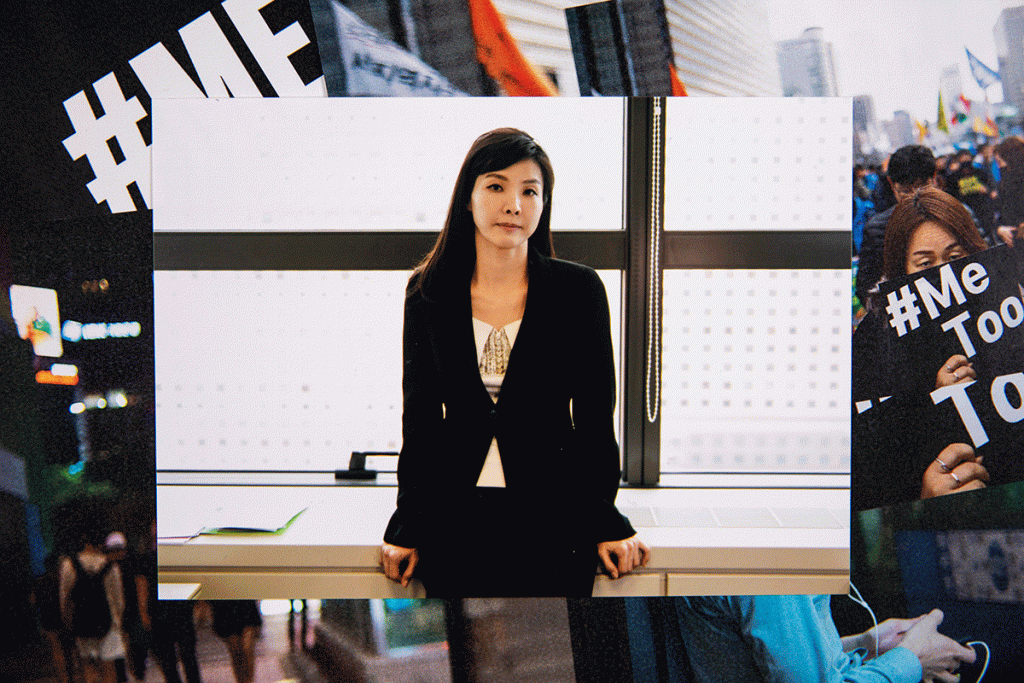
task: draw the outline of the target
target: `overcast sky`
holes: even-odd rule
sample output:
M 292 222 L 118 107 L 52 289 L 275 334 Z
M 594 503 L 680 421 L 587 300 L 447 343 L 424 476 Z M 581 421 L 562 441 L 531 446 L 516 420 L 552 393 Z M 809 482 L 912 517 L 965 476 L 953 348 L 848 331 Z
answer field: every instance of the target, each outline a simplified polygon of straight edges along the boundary
M 894 111 L 904 109 L 920 120 L 935 121 L 940 77 L 943 67 L 958 63 L 965 96 L 969 99 L 983 99 L 983 92 L 972 77 L 964 50 L 965 46 L 987 66 L 998 71 L 993 29 L 1003 8 L 1024 5 L 1024 0 L 769 0 L 771 34 L 775 42 L 798 37 L 806 27 L 823 27 L 825 39 L 832 43 L 840 96 L 871 94 L 874 98 L 876 116 L 882 120 L 891 119 Z M 990 102 L 1002 101 L 1002 92 L 998 83 L 988 88 Z

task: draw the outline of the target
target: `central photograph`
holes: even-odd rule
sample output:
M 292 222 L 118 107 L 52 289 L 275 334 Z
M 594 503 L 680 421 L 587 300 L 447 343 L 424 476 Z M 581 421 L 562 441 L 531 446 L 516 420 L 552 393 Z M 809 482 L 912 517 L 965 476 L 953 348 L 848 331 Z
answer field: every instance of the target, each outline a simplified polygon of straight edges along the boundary
M 849 333 L 842 321 L 849 298 L 850 101 L 595 99 L 581 100 L 155 100 L 153 162 L 159 581 L 166 590 L 206 598 L 559 596 L 815 593 L 842 591 L 849 572 Z

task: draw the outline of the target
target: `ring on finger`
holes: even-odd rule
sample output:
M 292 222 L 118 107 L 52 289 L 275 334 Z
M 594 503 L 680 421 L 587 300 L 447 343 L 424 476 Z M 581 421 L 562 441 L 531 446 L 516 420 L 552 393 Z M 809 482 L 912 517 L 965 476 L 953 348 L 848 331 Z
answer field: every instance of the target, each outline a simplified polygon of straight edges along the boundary
M 942 468 L 944 472 L 950 472 L 950 467 L 938 457 L 937 458 L 936 456 L 935 461 L 939 463 L 940 467 Z
M 956 481 L 958 486 L 962 484 L 962 482 L 960 478 L 953 471 L 949 471 L 948 474 Z

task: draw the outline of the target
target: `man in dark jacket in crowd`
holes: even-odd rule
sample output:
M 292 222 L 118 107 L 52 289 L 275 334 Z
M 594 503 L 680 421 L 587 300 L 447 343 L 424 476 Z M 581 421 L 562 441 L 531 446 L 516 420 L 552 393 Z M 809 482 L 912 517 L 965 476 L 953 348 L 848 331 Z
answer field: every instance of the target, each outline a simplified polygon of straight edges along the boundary
M 904 198 L 911 196 L 919 188 L 934 184 L 936 169 L 936 160 L 930 149 L 920 145 L 910 145 L 899 148 L 889 158 L 887 179 L 893 191 L 897 203 Z M 859 257 L 858 271 L 856 281 L 856 293 L 862 303 L 866 302 L 868 292 L 876 285 L 882 274 L 882 260 L 886 225 L 895 207 L 894 205 L 886 210 L 873 216 L 865 226 Z
M 995 216 L 995 181 L 987 170 L 972 163 L 972 156 L 970 150 L 961 150 L 957 155 L 958 167 L 951 176 L 952 183 L 949 193 L 965 205 L 970 208 L 983 235 L 989 243 L 993 244 L 994 237 L 993 233 Z

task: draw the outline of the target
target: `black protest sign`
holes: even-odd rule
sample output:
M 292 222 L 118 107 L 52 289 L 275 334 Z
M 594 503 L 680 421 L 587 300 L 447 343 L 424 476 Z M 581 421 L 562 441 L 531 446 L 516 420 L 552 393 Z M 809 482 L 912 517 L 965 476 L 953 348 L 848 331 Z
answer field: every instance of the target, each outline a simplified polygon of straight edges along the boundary
M 950 444 L 966 444 L 983 458 L 983 464 L 989 476 L 989 486 L 1024 480 L 1024 422 L 1020 422 L 1021 411 L 1003 405 L 1001 414 L 994 403 L 1004 400 L 1020 407 L 1020 396 L 1024 391 L 1024 374 L 1015 373 L 1016 387 L 1005 378 L 995 383 L 979 380 L 953 385 L 948 399 L 936 401 L 933 393 L 901 394 L 881 400 L 860 402 L 855 406 L 852 425 L 851 507 L 855 510 L 869 509 L 917 499 L 921 494 L 924 472 Z
M 883 307 L 874 363 L 885 368 L 890 376 L 884 390 L 889 399 L 855 397 L 853 425 L 853 487 L 864 494 L 854 507 L 864 508 L 917 497 L 925 469 L 945 447 L 956 442 L 968 444 L 982 457 L 993 484 L 1024 480 L 1024 460 L 1019 456 L 1024 449 L 1024 309 L 1015 256 L 1007 247 L 998 247 L 880 285 Z M 939 369 L 957 354 L 969 358 L 977 378 L 945 386 L 936 386 Z
M 992 378 L 1010 372 L 1024 370 L 1019 364 L 1021 351 L 1024 347 L 1024 309 L 1015 257 L 1008 247 L 1001 246 L 933 268 L 880 284 L 884 339 L 881 346 L 890 357 L 886 360 L 901 379 L 893 384 L 895 392 L 933 389 L 937 372 L 953 355 L 963 355 L 971 362 L 977 375 Z
M 887 397 L 884 401 L 863 402 L 856 407 L 852 422 L 851 506 L 853 510 L 871 509 L 920 498 L 923 473 L 930 461 L 940 450 L 932 442 L 933 431 L 923 424 L 921 420 L 931 420 L 933 413 L 929 400 L 927 405 L 922 402 L 928 399 L 924 394 Z
M 151 208 L 149 152 L 152 140 L 149 115 L 153 98 L 323 95 L 322 75 L 309 6 L 305 0 L 151 0 L 142 4 L 117 0 L 35 0 L 9 12 L 0 28 L 0 49 L 5 66 L 4 107 L 0 141 L 5 179 L 2 211 L 8 221 L 17 224 L 130 212 Z

